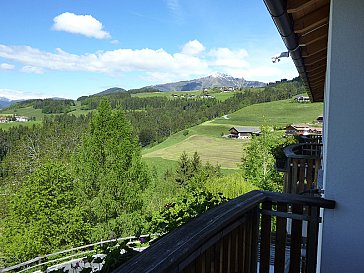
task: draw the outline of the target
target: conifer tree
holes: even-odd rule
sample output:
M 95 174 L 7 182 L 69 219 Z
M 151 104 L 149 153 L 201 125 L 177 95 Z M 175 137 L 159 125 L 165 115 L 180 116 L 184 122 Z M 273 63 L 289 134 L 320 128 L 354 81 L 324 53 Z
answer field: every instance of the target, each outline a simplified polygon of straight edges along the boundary
M 76 184 L 79 191 L 79 197 L 81 204 L 86 210 L 92 225 L 96 226 L 102 226 L 102 234 L 96 235 L 103 237 L 113 235 L 118 236 L 122 229 L 117 223 L 124 223 L 128 225 L 127 215 L 141 209 L 143 204 L 141 196 L 141 192 L 146 188 L 149 178 L 145 167 L 141 161 L 140 148 L 136 137 L 134 136 L 131 125 L 126 119 L 122 110 L 113 110 L 107 100 L 103 99 L 100 103 L 97 111 L 93 116 L 90 123 L 90 130 L 85 136 L 79 151 L 74 160 L 75 170 Z

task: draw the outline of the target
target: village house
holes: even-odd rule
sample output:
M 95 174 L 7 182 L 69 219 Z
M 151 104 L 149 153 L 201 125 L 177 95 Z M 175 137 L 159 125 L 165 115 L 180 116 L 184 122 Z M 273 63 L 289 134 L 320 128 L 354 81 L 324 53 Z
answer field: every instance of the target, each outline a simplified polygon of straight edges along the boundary
M 24 116 L 16 116 L 15 118 L 17 122 L 27 122 L 29 120 L 28 117 Z
M 241 139 L 249 139 L 254 135 L 260 135 L 261 132 L 259 127 L 231 127 L 233 128 L 229 129 L 230 134 L 229 135 L 230 138 Z
M 310 126 L 307 124 L 293 124 L 288 126 L 287 125 L 285 134 L 286 136 L 291 135 L 307 135 L 316 134 L 321 135 L 322 133 L 322 128 L 320 127 L 314 127 Z
M 310 98 L 308 96 L 304 96 L 300 95 L 301 96 L 296 96 L 295 99 L 298 103 L 301 103 L 310 102 Z
M 323 124 L 323 116 L 321 115 L 322 116 L 318 116 L 316 120 L 316 123 L 321 124 Z

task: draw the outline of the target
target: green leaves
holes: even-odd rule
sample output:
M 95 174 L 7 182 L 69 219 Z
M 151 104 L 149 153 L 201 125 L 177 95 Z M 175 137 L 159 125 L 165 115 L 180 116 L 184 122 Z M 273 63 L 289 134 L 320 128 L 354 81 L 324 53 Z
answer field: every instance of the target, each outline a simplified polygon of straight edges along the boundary
M 141 209 L 143 204 L 141 195 L 149 181 L 149 177 L 146 169 L 141 160 L 139 144 L 134 136 L 131 125 L 125 118 L 124 113 L 120 110 L 113 110 L 107 100 L 103 99 L 100 103 L 97 111 L 93 116 L 90 123 L 90 131 L 84 135 L 83 142 L 78 153 L 74 158 L 75 181 L 77 186 L 80 205 L 85 208 L 89 221 L 95 226 L 96 231 L 100 225 L 105 229 L 104 234 L 109 232 L 108 237 L 112 234 L 120 236 L 122 231 L 112 223 L 116 219 L 124 218 L 128 214 Z
M 246 155 L 243 159 L 243 167 L 245 172 L 245 176 L 246 180 L 250 182 L 256 186 L 260 189 L 270 191 L 282 191 L 283 182 L 283 178 L 281 174 L 277 172 L 274 168 L 275 159 L 273 155 L 272 151 L 275 146 L 279 144 L 279 138 L 275 136 L 271 128 L 266 126 L 262 126 L 261 131 L 261 136 L 253 137 L 249 145 L 246 150 Z
M 213 194 L 207 191 L 194 189 L 182 195 L 174 202 L 165 204 L 163 208 L 159 212 L 154 214 L 152 218 L 151 230 L 154 232 L 162 232 L 160 233 L 168 232 L 187 222 L 193 218 L 201 214 L 211 208 L 215 207 L 220 204 L 228 200 L 221 194 Z
M 76 207 L 75 197 L 76 198 L 71 175 L 66 166 L 56 163 L 47 163 L 36 170 L 15 194 L 12 198 L 9 211 L 10 213 L 5 222 L 4 236 L 2 244 L 6 255 L 14 261 L 20 262 L 32 258 L 37 254 L 45 254 L 55 250 L 71 246 L 76 243 L 81 244 L 87 241 L 87 236 L 90 226 L 85 223 L 83 218 L 82 211 Z

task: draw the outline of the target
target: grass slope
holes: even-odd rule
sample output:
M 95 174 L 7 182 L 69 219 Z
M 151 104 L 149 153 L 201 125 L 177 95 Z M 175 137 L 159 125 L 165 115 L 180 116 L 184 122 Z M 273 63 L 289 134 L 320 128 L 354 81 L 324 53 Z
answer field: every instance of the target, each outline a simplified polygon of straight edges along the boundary
M 252 105 L 241 109 L 233 113 L 228 115 L 228 119 L 222 118 L 218 118 L 211 122 L 215 124 L 234 126 L 259 126 L 265 124 L 269 125 L 284 126 L 294 123 L 311 123 L 320 115 L 322 115 L 323 109 L 323 103 L 297 103 L 290 100 L 277 101 Z
M 234 126 L 260 126 L 266 124 L 270 125 L 283 126 L 293 123 L 300 123 L 311 122 L 315 120 L 317 116 L 322 114 L 323 108 L 323 103 L 309 103 L 303 104 L 295 103 L 290 100 L 284 100 L 272 102 L 252 105 L 241 109 L 233 113 L 228 115 L 228 119 L 221 117 L 211 121 L 206 122 L 188 129 L 188 135 L 184 135 L 182 131 L 171 136 L 163 142 L 151 148 L 143 149 L 143 158 L 158 168 L 158 164 L 166 165 L 167 164 L 172 165 L 171 161 L 176 161 L 183 151 L 191 155 L 196 151 L 200 154 L 202 160 L 215 164 L 217 162 L 224 168 L 228 169 L 237 168 L 237 164 L 241 161 L 243 145 L 247 145 L 247 141 L 234 140 L 220 138 L 221 134 L 228 134 L 228 130 Z
M 172 95 L 175 94 L 180 95 L 178 96 L 185 95 L 194 95 L 198 96 L 202 94 L 202 90 L 198 90 L 194 91 L 186 91 L 166 92 L 152 92 L 140 93 L 132 94 L 132 97 L 141 97 L 139 98 L 148 97 L 166 97 L 170 99 L 180 99 L 178 98 L 173 98 Z M 234 94 L 233 92 L 224 93 L 218 92 L 208 91 L 209 94 L 213 96 L 217 99 L 221 101 L 223 101 L 235 95 Z
M 241 155 L 242 145 L 243 141 L 229 139 L 215 138 L 202 135 L 193 135 L 182 141 L 171 146 L 167 147 L 145 154 L 144 157 L 149 158 L 147 157 L 161 158 L 171 160 L 177 160 L 185 150 L 190 156 L 196 151 L 200 155 L 202 162 L 209 162 L 213 164 L 219 164 L 225 168 L 237 168 L 237 166 L 241 160 Z

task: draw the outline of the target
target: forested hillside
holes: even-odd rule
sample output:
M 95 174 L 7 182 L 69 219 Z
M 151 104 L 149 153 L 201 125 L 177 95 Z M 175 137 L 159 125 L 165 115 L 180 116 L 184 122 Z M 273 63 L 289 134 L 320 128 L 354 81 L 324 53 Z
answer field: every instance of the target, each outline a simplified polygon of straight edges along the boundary
M 261 179 L 277 182 L 281 178 L 275 173 L 266 172 L 263 178 L 251 171 L 262 163 L 245 159 L 247 169 L 239 174 L 223 178 L 220 166 L 202 162 L 197 152 L 192 158 L 182 152 L 176 167 L 167 170 L 163 176 L 157 175 L 154 170 L 145 166 L 141 158 L 141 147 L 159 142 L 176 132 L 252 104 L 289 98 L 304 91 L 300 82 L 289 82 L 279 86 L 256 89 L 244 89 L 224 101 L 213 99 L 171 99 L 160 97 L 132 97 L 124 92 L 112 94 L 103 97 L 95 96 L 80 99 L 85 107 L 98 109 L 84 117 L 67 114 L 46 116 L 41 124 L 30 127 L 21 126 L 13 127 L 6 131 L 0 129 L 0 174 L 1 178 L 0 239 L 0 264 L 8 265 L 20 262 L 38 255 L 109 238 L 159 231 L 168 231 L 182 224 L 205 210 L 262 184 Z M 263 144 L 268 152 L 278 143 L 273 135 L 268 142 Z M 32 101 L 33 106 L 42 104 L 38 101 Z M 252 146 L 251 150 L 257 152 L 256 146 Z M 43 107 L 49 106 L 47 100 Z M 247 182 L 245 174 L 250 178 Z M 273 183 L 274 188 L 280 187 Z

